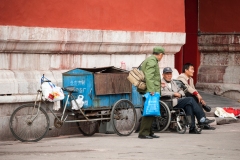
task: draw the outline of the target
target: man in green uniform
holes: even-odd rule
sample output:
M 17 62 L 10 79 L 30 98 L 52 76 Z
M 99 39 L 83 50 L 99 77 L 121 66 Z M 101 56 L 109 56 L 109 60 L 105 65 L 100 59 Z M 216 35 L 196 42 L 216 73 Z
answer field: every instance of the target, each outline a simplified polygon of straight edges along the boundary
M 141 66 L 141 70 L 142 70 L 145 76 L 146 84 L 147 88 L 145 91 L 141 91 L 141 93 L 146 94 L 144 93 L 150 92 L 151 96 L 155 94 L 155 92 L 160 92 L 161 88 L 161 80 L 159 67 L 158 62 L 162 59 L 163 55 L 165 52 L 164 48 L 160 47 L 154 47 L 153 50 L 153 55 L 145 59 Z M 145 139 L 159 138 L 159 136 L 153 134 L 151 127 L 154 119 L 154 116 L 149 116 L 151 117 L 142 117 L 142 119 L 139 133 L 138 138 Z

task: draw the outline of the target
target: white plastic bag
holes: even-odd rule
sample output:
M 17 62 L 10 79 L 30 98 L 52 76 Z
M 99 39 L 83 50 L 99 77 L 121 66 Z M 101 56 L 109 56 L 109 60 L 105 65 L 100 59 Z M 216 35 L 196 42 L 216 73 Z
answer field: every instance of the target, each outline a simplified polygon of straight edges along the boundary
M 61 88 L 62 87 L 55 86 L 57 87 L 53 87 L 52 92 L 53 97 L 54 97 L 52 101 L 55 102 L 55 101 L 59 101 L 63 99 L 64 99 L 64 94 Z
M 74 110 L 78 110 L 83 107 L 84 101 L 83 100 L 84 96 L 83 95 L 79 95 L 77 99 L 76 100 L 77 104 L 76 104 L 74 100 L 71 101 L 73 111 Z M 78 107 L 77 105 L 78 104 Z
M 42 92 L 43 94 L 43 98 L 49 100 L 51 103 L 53 101 L 54 97 L 52 94 L 53 90 L 53 88 L 56 86 L 50 82 L 43 82 L 41 85 Z
M 57 101 L 53 103 L 53 110 L 54 110 L 58 111 L 60 108 L 60 101 Z
M 61 88 L 62 87 L 55 86 L 53 83 L 49 82 L 43 82 L 41 86 L 42 91 L 43 95 L 43 98 L 51 102 L 54 102 L 59 101 L 63 99 L 64 99 L 64 94 Z

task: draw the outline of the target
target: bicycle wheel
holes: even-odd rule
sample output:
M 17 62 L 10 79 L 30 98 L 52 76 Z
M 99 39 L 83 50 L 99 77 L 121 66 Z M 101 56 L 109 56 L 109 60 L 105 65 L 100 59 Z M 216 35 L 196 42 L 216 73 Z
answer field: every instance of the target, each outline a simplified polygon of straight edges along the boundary
M 153 130 L 156 131 L 160 131 L 160 132 L 164 131 L 168 128 L 171 121 L 171 113 L 167 105 L 162 101 L 160 101 L 160 111 L 161 115 L 162 116 L 158 117 L 155 118 L 153 123 L 155 123 L 156 127 L 155 126 Z M 156 128 L 158 129 L 155 129 Z
M 97 121 L 87 121 L 85 122 L 76 122 L 81 133 L 85 136 L 91 136 L 95 134 L 97 132 L 99 125 Z
M 12 114 L 10 118 L 10 129 L 15 138 L 23 142 L 36 142 L 42 139 L 47 133 L 49 129 L 49 122 L 50 124 L 49 118 L 45 110 L 44 110 L 40 107 L 38 113 L 38 105 L 30 104 L 24 104 L 16 109 Z
M 136 123 L 136 117 L 137 119 L 136 112 L 136 111 L 133 104 L 128 100 L 124 99 L 117 101 L 114 105 L 111 112 L 111 119 L 114 131 L 120 136 L 126 136 L 130 135 L 133 131 L 135 127 Z

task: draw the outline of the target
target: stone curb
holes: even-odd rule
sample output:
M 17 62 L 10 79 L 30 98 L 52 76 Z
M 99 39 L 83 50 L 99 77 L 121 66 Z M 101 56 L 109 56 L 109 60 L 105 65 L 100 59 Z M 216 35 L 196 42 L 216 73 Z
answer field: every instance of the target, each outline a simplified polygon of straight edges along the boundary
M 215 113 L 215 108 L 212 108 L 211 112 L 205 112 L 206 117 L 210 119 L 215 119 L 215 124 L 213 123 L 210 124 L 213 125 L 220 125 L 234 123 L 240 123 L 240 119 L 238 117 L 237 119 L 231 118 L 222 118 L 216 117 L 214 111 Z
M 210 116 L 207 116 L 207 118 L 213 120 L 211 119 L 215 119 L 215 122 L 209 124 L 212 125 L 220 125 L 234 123 L 240 123 L 240 119 L 238 117 L 237 119 L 231 118 L 222 118 Z
M 220 125 L 234 123 L 240 123 L 240 119 L 226 118 L 221 118 L 217 117 L 215 118 L 216 120 L 217 125 Z

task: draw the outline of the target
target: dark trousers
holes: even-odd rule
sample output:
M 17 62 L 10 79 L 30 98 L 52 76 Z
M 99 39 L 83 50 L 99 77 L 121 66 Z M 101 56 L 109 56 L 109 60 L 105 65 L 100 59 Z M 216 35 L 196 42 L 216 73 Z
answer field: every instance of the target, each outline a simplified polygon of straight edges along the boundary
M 201 102 L 200 104 L 198 98 L 190 93 L 188 92 L 185 93 L 186 97 L 192 97 L 201 108 L 202 106 Z
M 139 135 L 146 136 L 153 135 L 152 128 L 152 124 L 155 117 L 151 116 L 152 117 L 142 117 L 141 124 L 140 128 Z
M 142 117 L 141 122 L 139 133 L 139 135 L 144 136 L 154 135 L 153 134 L 152 128 L 152 124 L 153 122 L 155 117 L 154 116 L 150 116 L 148 117 Z M 147 98 L 143 97 L 143 105 L 144 103 L 146 99 Z
M 184 109 L 184 112 L 185 110 L 187 116 L 191 116 L 191 118 L 192 122 L 190 126 L 191 128 L 195 127 L 195 115 L 198 121 L 199 122 L 202 117 L 205 117 L 205 114 L 203 110 L 194 99 L 193 97 L 184 97 L 186 98 L 182 98 L 178 99 L 178 104 L 173 108 L 177 108 L 181 109 L 180 108 Z

